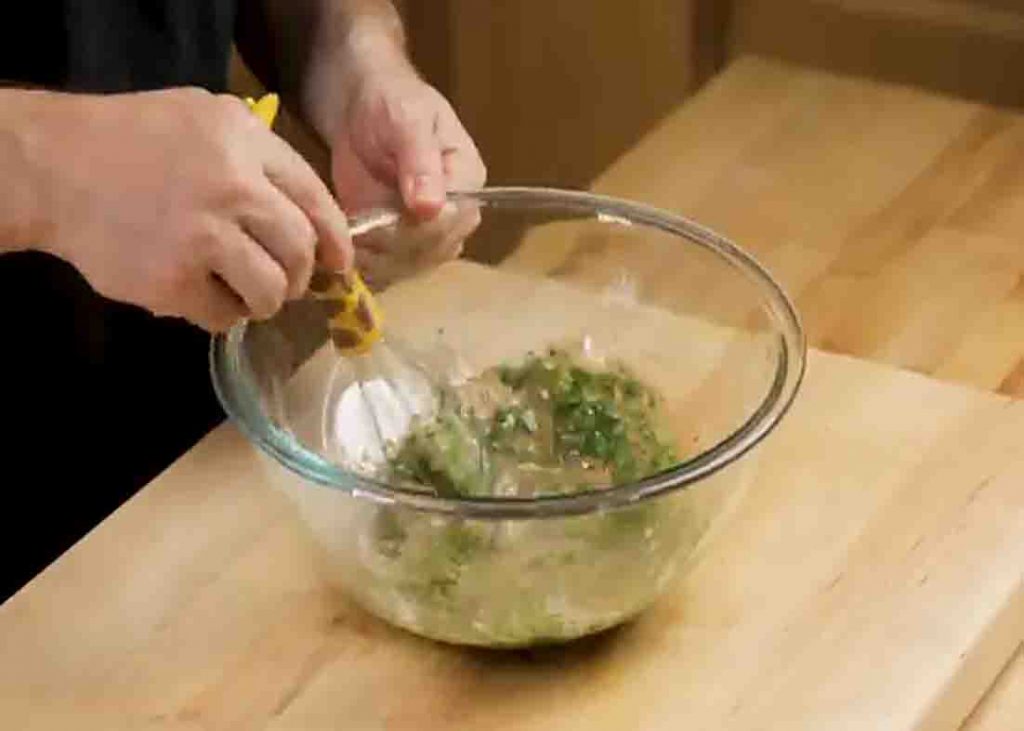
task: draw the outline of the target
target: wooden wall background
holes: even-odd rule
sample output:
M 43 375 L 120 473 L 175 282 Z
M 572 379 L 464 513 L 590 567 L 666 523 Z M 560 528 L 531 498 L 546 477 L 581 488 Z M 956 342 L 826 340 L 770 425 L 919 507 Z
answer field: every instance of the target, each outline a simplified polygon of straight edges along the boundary
M 842 72 L 885 78 L 997 104 L 1024 106 L 1024 0 L 631 0 L 509 0 L 399 0 L 416 62 L 427 77 L 450 98 L 485 155 L 493 184 L 536 183 L 583 187 L 731 59 L 749 52 Z M 325 150 L 293 116 L 283 116 L 281 130 L 324 174 L 328 168 Z M 251 91 L 257 87 L 239 62 L 234 73 L 237 88 Z
M 1024 0 L 735 0 L 726 40 L 730 53 L 753 52 L 852 74 L 884 78 L 981 101 L 1014 106 L 1024 105 Z
M 997 104 L 1024 105 L 1024 0 L 572 0 L 515 0 L 507 3 L 476 0 L 405 0 L 407 22 L 414 52 L 425 73 L 450 96 L 486 155 L 494 183 L 539 182 L 582 187 L 732 58 L 754 52 L 840 72 L 885 78 Z
M 538 183 L 584 186 L 699 85 L 704 68 L 699 61 L 696 0 L 651 0 L 600 2 L 593 0 L 516 0 L 512 2 L 482 2 L 478 0 L 448 0 L 428 3 L 408 1 L 407 17 L 413 51 L 425 73 L 447 92 L 483 151 L 494 181 L 506 183 Z

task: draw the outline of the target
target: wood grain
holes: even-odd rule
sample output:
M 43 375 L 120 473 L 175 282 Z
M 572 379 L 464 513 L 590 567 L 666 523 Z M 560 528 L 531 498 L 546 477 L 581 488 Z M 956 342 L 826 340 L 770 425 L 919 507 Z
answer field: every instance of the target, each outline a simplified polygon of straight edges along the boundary
M 1024 727 L 1024 646 L 1023 644 L 981 703 L 970 716 L 963 727 L 963 731 L 1015 731 Z
M 745 54 L 758 53 L 833 71 L 911 84 L 936 91 L 990 103 L 1019 106 L 1024 102 L 1024 88 L 1019 71 L 1024 65 L 1024 7 L 1015 0 L 733 0 L 733 20 L 725 40 L 732 58 Z
M 966 715 L 1024 636 L 1024 529 L 1023 403 L 845 357 L 813 353 L 804 392 L 787 421 L 752 462 L 753 475 L 728 520 L 704 544 L 671 594 L 629 628 L 562 650 L 513 654 L 466 651 L 414 639 L 367 616 L 321 584 L 309 539 L 267 481 L 275 477 L 233 427 L 219 429 L 0 609 L 0 715 L 11 728 L 340 729 L 668 729 L 682 722 L 696 729 L 953 729 Z M 480 287 L 475 266 L 446 275 L 467 280 L 459 292 Z M 494 274 L 484 282 L 493 293 L 503 286 Z
M 1021 339 L 1022 127 L 1017 115 L 885 84 L 847 79 L 757 59 L 743 59 L 600 178 L 597 188 L 684 212 L 733 236 L 760 256 L 795 294 L 817 345 L 970 384 L 968 388 L 840 355 L 812 352 L 805 390 L 783 428 L 763 446 L 749 490 L 726 526 L 704 545 L 673 593 L 630 628 L 565 650 L 498 655 L 437 646 L 390 629 L 326 590 L 313 566 L 313 548 L 244 439 L 230 426 L 219 429 L 0 609 L 0 718 L 10 728 L 297 729 L 509 729 L 762 728 L 937 730 L 956 729 L 1024 637 L 1024 453 L 1024 404 L 977 389 L 1024 393 Z M 1023 715 L 1020 653 L 964 728 L 974 731 L 1012 729 Z M 563 241 L 560 248 L 525 251 L 546 267 L 557 267 L 578 248 Z
M 694 5 L 701 0 L 645 0 L 639 7 L 626 3 L 595 3 L 588 0 L 520 0 L 508 3 L 448 0 L 448 22 L 426 25 L 421 47 L 439 44 L 428 36 L 440 26 L 448 33 L 447 48 L 451 98 L 487 160 L 492 180 L 503 184 L 520 183 L 582 186 L 627 149 L 664 115 L 690 94 L 697 83 Z
M 739 60 L 727 73 L 661 125 L 596 181 L 598 191 L 635 198 L 681 212 L 728 234 L 761 258 L 795 295 L 814 346 L 916 369 L 923 373 L 1018 397 L 1024 396 L 1024 242 L 1021 238 L 1024 118 L 1013 113 L 875 81 L 840 77 L 753 57 Z M 557 269 L 575 248 L 570 244 L 546 240 L 516 255 L 535 265 Z M 1012 692 L 993 692 L 979 718 L 1013 718 Z M 1005 677 L 1024 674 L 1024 658 L 1018 658 Z
M 449 95 L 476 136 L 497 183 L 522 182 L 582 186 L 723 67 L 729 59 L 755 52 L 830 70 L 907 83 L 976 100 L 1020 106 L 1024 101 L 1024 87 L 1019 70 L 1024 66 L 1024 12 L 1018 0 L 646 0 L 639 3 L 587 3 L 580 0 L 524 1 L 512 3 L 483 3 L 470 0 L 445 0 L 436 3 L 408 3 L 406 17 L 414 55 L 429 78 Z
M 731 237 L 763 262 L 795 298 L 813 346 L 882 362 L 1014 396 L 1024 395 L 1024 161 L 1024 117 L 1015 113 L 885 83 L 838 76 L 754 57 L 740 59 L 595 181 L 595 191 L 636 199 L 686 215 Z M 543 240 L 516 255 L 527 266 L 555 270 L 578 249 L 573 242 Z M 669 266 L 662 273 L 665 288 L 679 276 Z

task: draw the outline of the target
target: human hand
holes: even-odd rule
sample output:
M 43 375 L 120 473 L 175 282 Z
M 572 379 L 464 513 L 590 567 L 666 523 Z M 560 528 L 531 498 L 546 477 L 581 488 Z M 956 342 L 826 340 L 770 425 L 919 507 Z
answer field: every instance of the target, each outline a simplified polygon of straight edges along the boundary
M 418 77 L 410 65 L 392 64 L 373 67 L 359 73 L 344 101 L 340 123 L 335 126 L 332 144 L 332 171 L 336 194 L 348 213 L 381 206 L 401 205 L 411 214 L 400 235 L 385 237 L 369 235 L 356 238 L 356 263 L 372 286 L 380 288 L 419 269 L 453 259 L 461 253 L 463 243 L 479 223 L 480 217 L 475 205 L 445 203 L 447 190 L 479 188 L 486 181 L 486 169 L 476 147 L 447 100 L 441 94 Z
M 315 259 L 332 269 L 346 269 L 353 257 L 346 219 L 327 188 L 301 156 L 268 129 L 237 99 L 192 88 L 106 96 L 62 96 L 44 122 L 46 145 L 39 152 L 48 198 L 49 223 L 46 249 L 74 264 L 99 294 L 141 306 L 159 315 L 181 316 L 209 330 L 223 330 L 242 317 L 271 317 L 287 299 L 300 297 L 308 287 Z

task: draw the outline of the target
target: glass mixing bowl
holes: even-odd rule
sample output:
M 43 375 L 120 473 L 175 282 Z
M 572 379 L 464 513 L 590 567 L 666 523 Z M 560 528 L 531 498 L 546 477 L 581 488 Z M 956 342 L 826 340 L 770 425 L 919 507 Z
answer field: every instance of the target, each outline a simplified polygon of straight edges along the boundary
M 683 218 L 637 204 L 579 192 L 526 188 L 492 188 L 450 195 L 450 205 L 462 215 L 479 216 L 480 224 L 467 242 L 466 256 L 399 281 L 380 295 L 387 335 L 422 353 L 440 346 L 457 354 L 461 368 L 476 371 L 570 340 L 624 364 L 663 396 L 680 463 L 635 483 L 536 498 L 450 498 L 384 481 L 333 458 L 325 446 L 323 407 L 336 359 L 318 303 L 300 300 L 269 321 L 243 323 L 213 341 L 211 359 L 214 385 L 229 416 L 266 455 L 267 477 L 290 497 L 321 549 L 329 577 L 372 613 L 417 634 L 452 643 L 508 647 L 563 641 L 603 630 L 635 616 L 663 592 L 701 540 L 738 499 L 751 478 L 752 449 L 775 428 L 797 392 L 804 368 L 806 346 L 797 316 L 783 291 L 754 259 L 728 240 Z M 385 212 L 354 222 L 368 251 L 412 251 L 416 233 Z M 370 277 L 388 278 L 385 268 Z

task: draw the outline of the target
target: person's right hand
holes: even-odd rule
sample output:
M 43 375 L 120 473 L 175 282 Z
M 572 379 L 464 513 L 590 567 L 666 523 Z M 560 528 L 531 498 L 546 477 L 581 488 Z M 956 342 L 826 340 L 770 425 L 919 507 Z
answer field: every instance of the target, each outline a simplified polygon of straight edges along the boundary
M 332 269 L 348 269 L 353 257 L 346 219 L 327 187 L 298 153 L 264 126 L 240 99 L 193 89 L 104 96 L 60 96 L 60 112 L 47 119 L 55 134 L 43 134 L 36 154 L 44 157 L 48 242 L 45 248 L 72 263 L 98 292 L 110 298 L 139 305 L 159 315 L 181 316 L 209 330 L 223 330 L 242 317 L 269 318 L 287 299 L 301 296 L 308 286 L 315 259 Z

